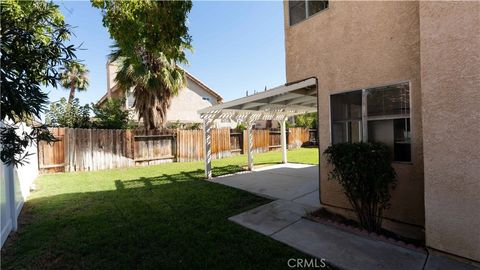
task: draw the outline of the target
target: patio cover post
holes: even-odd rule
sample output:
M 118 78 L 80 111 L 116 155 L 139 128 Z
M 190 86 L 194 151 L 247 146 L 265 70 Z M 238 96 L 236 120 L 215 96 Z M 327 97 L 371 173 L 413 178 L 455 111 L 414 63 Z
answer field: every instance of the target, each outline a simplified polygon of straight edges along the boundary
M 211 128 L 213 121 L 211 120 L 205 119 L 204 122 L 204 128 L 205 146 L 204 150 L 205 160 L 205 175 L 206 179 L 210 179 L 212 178 L 212 174 L 211 169 L 212 168 L 211 163 Z
M 286 128 L 286 119 L 282 119 L 280 122 L 281 135 L 280 137 L 281 141 L 282 155 L 282 163 L 286 164 L 288 162 L 287 159 L 287 147 Z
M 253 125 L 252 121 L 248 120 L 246 124 L 247 124 L 247 148 L 248 166 L 248 170 L 252 171 L 253 169 L 253 154 L 252 156 L 253 148 L 253 140 L 252 125 Z

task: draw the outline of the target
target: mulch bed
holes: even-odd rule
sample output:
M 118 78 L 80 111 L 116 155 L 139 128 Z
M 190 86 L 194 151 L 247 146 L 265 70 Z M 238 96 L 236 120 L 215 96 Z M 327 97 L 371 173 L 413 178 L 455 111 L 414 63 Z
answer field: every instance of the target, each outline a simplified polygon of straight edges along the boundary
M 425 244 L 423 240 L 412 239 L 401 236 L 385 229 L 381 229 L 380 233 L 370 232 L 361 228 L 358 222 L 354 220 L 348 219 L 338 214 L 330 212 L 324 208 L 321 208 L 309 214 L 304 218 L 321 223 L 328 226 L 332 226 L 338 229 L 361 236 L 370 238 L 376 240 L 385 242 L 397 245 L 406 248 L 418 251 L 425 251 Z

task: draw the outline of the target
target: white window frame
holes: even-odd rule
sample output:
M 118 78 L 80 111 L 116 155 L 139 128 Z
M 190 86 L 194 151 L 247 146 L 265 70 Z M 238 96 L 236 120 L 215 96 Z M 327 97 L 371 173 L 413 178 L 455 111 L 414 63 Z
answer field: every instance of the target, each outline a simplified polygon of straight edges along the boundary
M 128 89 L 126 90 L 125 91 L 125 107 L 128 111 L 128 109 L 132 109 L 133 107 L 133 102 L 131 107 L 130 105 L 129 107 L 129 100 L 128 102 L 129 93 L 131 93 L 133 97 L 133 89 Z

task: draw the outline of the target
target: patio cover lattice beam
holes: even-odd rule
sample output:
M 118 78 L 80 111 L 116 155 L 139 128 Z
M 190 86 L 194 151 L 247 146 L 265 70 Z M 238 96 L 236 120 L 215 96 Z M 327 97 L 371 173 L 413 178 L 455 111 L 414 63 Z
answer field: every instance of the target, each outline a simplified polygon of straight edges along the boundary
M 205 144 L 205 173 L 207 178 L 211 178 L 211 136 L 210 132 L 214 122 L 217 119 L 229 119 L 231 120 L 245 122 L 247 126 L 248 169 L 253 170 L 252 141 L 253 138 L 251 129 L 255 121 L 262 120 L 274 120 L 280 122 L 282 151 L 282 162 L 287 163 L 286 121 L 288 117 L 317 111 L 317 83 L 315 78 L 311 78 L 305 80 L 281 86 L 241 98 L 199 110 L 200 117 L 204 120 Z

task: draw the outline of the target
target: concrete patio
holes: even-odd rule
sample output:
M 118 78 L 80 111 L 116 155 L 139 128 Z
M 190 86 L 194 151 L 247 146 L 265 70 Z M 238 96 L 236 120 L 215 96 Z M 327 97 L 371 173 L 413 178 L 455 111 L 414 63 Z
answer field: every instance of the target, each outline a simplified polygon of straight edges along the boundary
M 221 177 L 214 178 L 212 181 L 247 191 L 265 197 L 273 199 L 281 199 L 294 202 L 299 203 L 305 206 L 316 208 L 320 206 L 319 202 L 318 165 L 292 164 L 280 164 L 271 166 L 259 168 L 253 171 Z
M 411 269 L 469 269 L 477 269 L 474 265 L 460 263 L 445 257 L 431 254 L 424 250 L 406 248 L 386 242 L 375 240 L 302 218 L 309 212 L 319 208 L 318 185 L 318 166 L 295 164 L 281 164 L 257 169 L 249 172 L 215 178 L 210 181 L 238 188 L 262 196 L 274 199 L 274 201 L 229 218 L 233 222 L 268 236 L 314 257 L 324 259 L 330 264 L 341 269 L 363 269 L 367 270 L 386 269 L 392 270 Z

